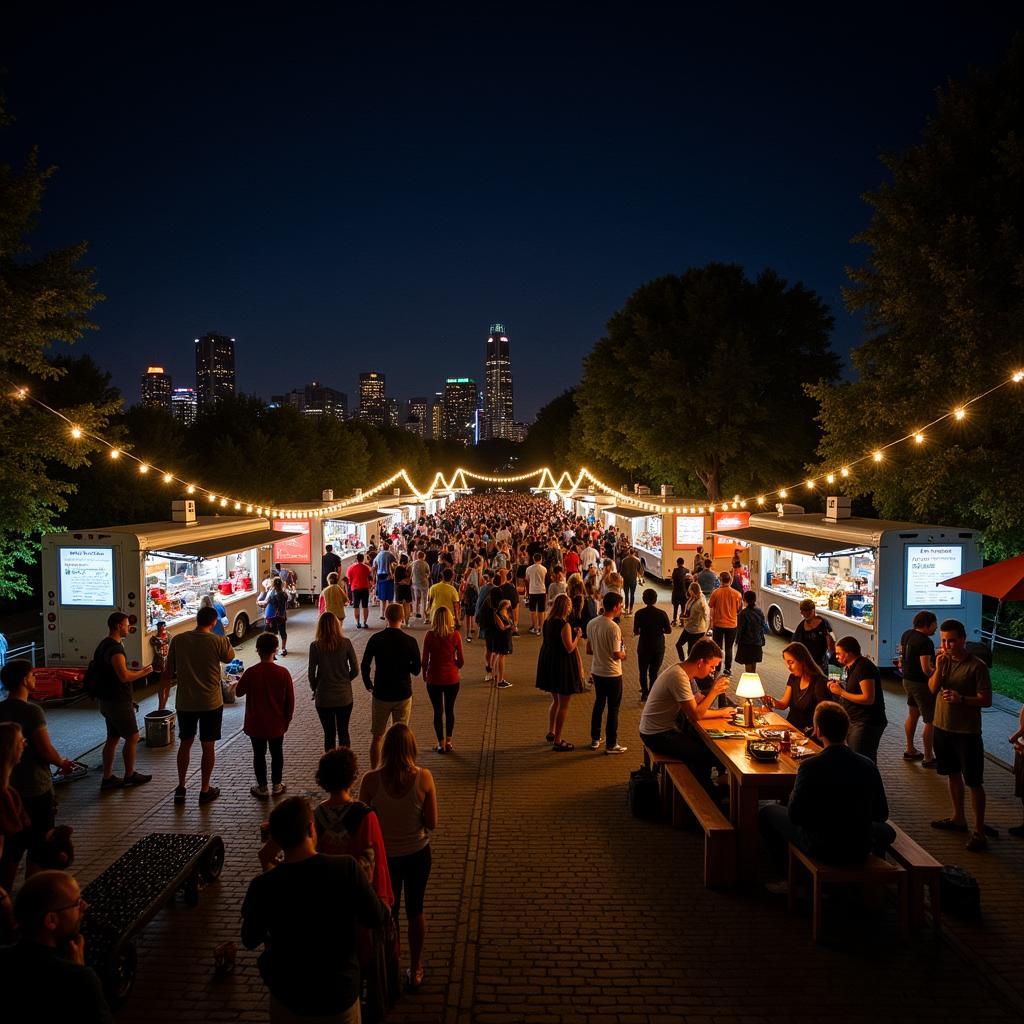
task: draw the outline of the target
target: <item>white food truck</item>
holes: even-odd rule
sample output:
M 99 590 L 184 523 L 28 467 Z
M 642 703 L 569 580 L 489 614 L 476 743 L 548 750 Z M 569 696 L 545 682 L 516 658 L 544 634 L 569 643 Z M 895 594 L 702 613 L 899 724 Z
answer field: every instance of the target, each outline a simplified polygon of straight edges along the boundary
M 289 538 L 287 533 L 272 529 L 267 519 L 250 517 L 196 517 L 194 500 L 174 502 L 174 521 L 96 528 L 44 535 L 42 542 L 44 645 L 47 666 L 85 667 L 107 630 L 106 618 L 117 609 L 129 614 L 131 632 L 124 642 L 129 668 L 137 668 L 151 662 L 152 650 L 148 640 L 161 620 L 172 635 L 192 629 L 201 598 L 208 593 L 224 606 L 229 621 L 226 630 L 235 641 L 243 638 L 248 628 L 261 622 L 264 614 L 257 604 L 262 582 L 272 567 L 272 544 Z
M 899 652 L 900 638 L 918 611 L 928 608 L 941 619 L 954 618 L 964 622 L 969 642 L 981 640 L 981 595 L 938 585 L 940 581 L 983 566 L 977 531 L 953 527 L 850 517 L 849 499 L 829 497 L 826 515 L 784 511 L 779 514 L 751 514 L 746 528 L 716 531 L 717 536 L 749 544 L 750 577 L 772 632 L 791 630 L 800 622 L 798 606 L 802 599 L 813 599 L 819 615 L 829 622 L 837 639 L 846 634 L 858 637 L 864 654 L 882 668 L 891 667 Z

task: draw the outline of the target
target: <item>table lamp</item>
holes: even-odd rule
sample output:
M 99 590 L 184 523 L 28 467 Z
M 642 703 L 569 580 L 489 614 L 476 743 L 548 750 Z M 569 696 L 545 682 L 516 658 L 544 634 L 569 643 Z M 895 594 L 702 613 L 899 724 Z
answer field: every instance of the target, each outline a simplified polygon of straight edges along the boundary
M 748 728 L 754 726 L 754 716 L 753 699 L 764 697 L 764 689 L 758 673 L 743 672 L 737 685 L 736 692 L 737 697 L 746 699 L 743 708 L 743 725 Z

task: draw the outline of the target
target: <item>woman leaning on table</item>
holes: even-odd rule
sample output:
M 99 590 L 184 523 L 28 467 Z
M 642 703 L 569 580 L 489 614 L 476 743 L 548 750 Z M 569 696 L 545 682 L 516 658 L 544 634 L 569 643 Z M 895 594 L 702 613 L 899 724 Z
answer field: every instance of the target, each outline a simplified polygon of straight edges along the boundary
M 812 733 L 814 711 L 819 703 L 830 700 L 826 677 L 804 644 L 796 642 L 786 645 L 781 654 L 790 674 L 781 700 L 766 695 L 764 699 L 765 706 L 779 711 L 789 709 L 787 719 L 790 724 L 808 734 Z

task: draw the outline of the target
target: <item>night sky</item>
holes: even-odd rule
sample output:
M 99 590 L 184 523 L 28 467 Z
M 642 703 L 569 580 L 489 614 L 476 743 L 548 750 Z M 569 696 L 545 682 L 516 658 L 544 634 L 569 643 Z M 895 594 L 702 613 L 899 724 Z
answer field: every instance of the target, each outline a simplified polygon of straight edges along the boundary
M 739 262 L 753 275 L 768 265 L 820 292 L 836 315 L 835 347 L 845 353 L 861 334 L 840 303 L 845 267 L 864 258 L 850 239 L 868 220 L 860 194 L 883 179 L 877 154 L 913 143 L 943 81 L 1000 60 L 1023 19 L 1004 6 L 902 4 L 846 6 L 847 19 L 823 20 L 820 4 L 786 15 L 787 5 L 735 5 L 720 16 L 681 10 L 691 5 L 562 5 L 561 13 L 506 5 L 507 17 L 479 10 L 456 17 L 439 5 L 389 5 L 386 14 L 272 19 L 162 8 L 159 22 L 137 8 L 89 17 L 7 21 L 0 34 L 12 127 L 0 132 L 0 152 L 10 160 L 38 142 L 43 161 L 59 165 L 34 242 L 41 248 L 86 239 L 106 300 L 94 312 L 100 329 L 78 346 L 111 371 L 130 402 L 138 399 L 138 377 L 150 362 L 167 365 L 177 385 L 193 385 L 192 339 L 210 329 L 236 337 L 239 388 L 266 397 L 316 379 L 354 395 L 360 370 L 382 369 L 399 399 L 440 389 L 444 375 L 480 376 L 489 323 L 505 322 L 512 344 L 517 418 L 525 419 L 579 377 L 580 361 L 631 292 L 647 279 L 715 260 Z

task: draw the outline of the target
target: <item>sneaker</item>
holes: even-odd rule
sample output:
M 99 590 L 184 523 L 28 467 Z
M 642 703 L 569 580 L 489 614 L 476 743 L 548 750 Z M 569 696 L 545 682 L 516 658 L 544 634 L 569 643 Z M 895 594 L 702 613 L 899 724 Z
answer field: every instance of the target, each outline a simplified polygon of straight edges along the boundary
M 288 654 L 287 650 L 283 649 L 282 649 L 280 653 L 281 657 L 288 656 Z
M 220 794 L 220 788 L 215 786 L 210 786 L 208 790 L 199 794 L 199 804 L 202 805 L 209 803 L 217 799 Z
M 186 788 L 183 786 L 177 786 L 174 791 L 174 802 L 177 804 L 181 804 L 185 802 L 186 798 Z
M 473 639 L 472 636 L 468 636 L 464 639 L 467 644 L 472 642 Z
M 130 776 L 124 779 L 124 786 L 136 786 L 143 785 L 151 781 L 153 777 L 151 774 L 144 774 L 136 771 Z
M 122 788 L 125 786 L 125 780 L 120 777 L 112 775 L 112 776 L 102 779 L 100 787 L 100 791 L 104 791 Z
M 490 671 L 486 671 L 484 679 L 484 682 L 491 682 L 493 679 L 493 675 Z
M 606 748 L 605 753 L 608 754 L 622 754 L 627 752 L 628 748 L 617 743 L 616 745 Z
M 505 679 L 503 679 L 496 684 L 498 689 L 506 689 L 512 687 L 512 682 Z
M 260 799 L 267 799 L 270 794 L 268 787 L 265 785 L 254 785 L 250 787 L 250 793 Z
M 982 852 L 988 850 L 988 841 L 984 834 L 973 831 L 966 845 L 967 850 L 973 852 Z
M 283 783 L 274 783 L 272 787 L 272 794 L 276 796 L 284 794 L 287 790 L 287 785 Z
M 937 759 L 932 758 L 930 759 L 926 759 L 920 762 L 920 767 L 927 769 L 932 769 L 936 768 L 937 764 Z
M 602 740 L 598 739 L 599 740 L 594 740 L 589 744 L 590 750 L 596 750 L 600 748 Z

